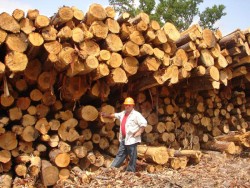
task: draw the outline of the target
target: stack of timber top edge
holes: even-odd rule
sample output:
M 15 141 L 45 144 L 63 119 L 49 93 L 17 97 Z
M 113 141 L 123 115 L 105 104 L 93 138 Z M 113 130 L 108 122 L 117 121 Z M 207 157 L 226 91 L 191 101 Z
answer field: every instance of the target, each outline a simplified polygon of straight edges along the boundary
M 4 174 L 4 182 L 0 181 L 0 185 L 7 186 L 12 183 L 12 179 L 31 177 L 28 182 L 34 185 L 38 176 L 43 186 L 54 186 L 58 180 L 71 179 L 70 172 L 75 172 L 85 182 L 85 170 L 93 172 L 101 167 L 108 167 L 119 149 L 119 123 L 113 119 L 99 117 L 99 112 L 113 113 L 120 110 L 122 102 L 127 95 L 136 98 L 136 107 L 149 122 L 142 136 L 143 144 L 138 147 L 138 156 L 149 164 L 146 170 L 153 172 L 168 165 L 175 169 L 184 168 L 188 163 L 200 161 L 202 148 L 234 154 L 239 154 L 250 146 L 249 140 L 250 118 L 250 90 L 249 86 L 250 76 L 249 70 L 250 56 L 249 52 L 250 30 L 237 30 L 223 37 L 219 30 L 202 29 L 199 25 L 193 25 L 182 33 L 171 23 L 166 23 L 162 26 L 143 12 L 133 17 L 127 13 L 123 13 L 116 18 L 116 13 L 112 7 L 105 8 L 98 4 L 92 4 L 86 13 L 75 7 L 62 6 L 51 18 L 40 14 L 38 9 L 30 10 L 26 13 L 18 8 L 11 15 L 5 12 L 0 14 L 0 82 L 1 86 L 0 101 L 0 172 Z

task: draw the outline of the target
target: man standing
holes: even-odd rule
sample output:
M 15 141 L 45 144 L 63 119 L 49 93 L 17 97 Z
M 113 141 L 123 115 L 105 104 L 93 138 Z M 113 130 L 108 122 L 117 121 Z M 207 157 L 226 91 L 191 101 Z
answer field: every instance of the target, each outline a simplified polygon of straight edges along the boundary
M 135 110 L 134 107 L 135 104 L 133 98 L 129 97 L 127 97 L 124 102 L 124 106 L 125 110 L 119 113 L 109 114 L 107 114 L 103 112 L 101 112 L 101 116 L 103 117 L 112 118 L 116 118 L 120 120 L 120 129 L 119 138 L 120 144 L 118 152 L 114 160 L 111 165 L 111 167 L 120 167 L 128 155 L 130 158 L 130 160 L 126 170 L 127 171 L 135 172 L 136 167 L 137 153 L 137 144 L 141 142 L 141 135 L 144 131 L 145 127 L 147 126 L 147 122 L 145 118 L 143 117 L 141 113 Z

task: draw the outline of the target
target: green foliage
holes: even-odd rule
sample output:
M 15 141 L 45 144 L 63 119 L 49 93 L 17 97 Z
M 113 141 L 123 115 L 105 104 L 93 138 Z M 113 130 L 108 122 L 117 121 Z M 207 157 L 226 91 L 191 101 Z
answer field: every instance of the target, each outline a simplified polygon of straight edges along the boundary
M 133 16 L 137 15 L 136 14 L 136 9 L 135 0 L 109 0 L 109 4 L 113 6 L 116 12 L 117 11 L 120 15 L 120 13 L 127 12 L 131 14 Z
M 156 6 L 156 11 L 160 19 L 158 20 L 162 23 L 164 23 L 167 21 L 173 23 L 179 29 L 184 29 L 188 28 L 191 24 L 195 15 L 199 14 L 198 5 L 204 1 L 202 0 L 160 0 L 160 3 Z
M 212 29 L 215 22 L 219 20 L 223 16 L 227 14 L 223 12 L 226 6 L 222 5 L 215 5 L 211 8 L 207 8 L 201 14 L 198 7 L 204 0 L 158 0 L 160 1 L 152 0 L 139 0 L 139 4 L 136 4 L 137 0 L 109 0 L 109 4 L 113 6 L 118 13 L 126 12 L 130 13 L 132 17 L 137 15 L 140 12 L 144 12 L 148 14 L 150 18 L 156 20 L 162 25 L 167 22 L 171 22 L 180 30 L 185 30 L 190 26 L 193 21 L 195 16 L 200 16 L 200 22 L 201 26 L 205 28 L 207 27 Z
M 205 11 L 203 11 L 200 15 L 199 13 L 200 19 L 199 23 L 202 27 L 206 27 L 211 29 L 214 30 L 219 29 L 214 27 L 215 22 L 221 18 L 221 17 L 226 15 L 227 14 L 222 11 L 226 8 L 224 7 L 226 6 L 222 5 L 217 6 L 215 5 L 211 8 L 206 8 Z

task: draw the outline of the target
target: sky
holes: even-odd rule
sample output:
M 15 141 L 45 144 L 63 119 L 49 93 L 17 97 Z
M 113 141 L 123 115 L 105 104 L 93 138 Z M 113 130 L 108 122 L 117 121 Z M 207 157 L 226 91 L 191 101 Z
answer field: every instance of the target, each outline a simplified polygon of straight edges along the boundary
M 109 0 L 0 0 L 0 13 L 5 12 L 10 14 L 17 8 L 22 10 L 26 12 L 30 9 L 38 9 L 41 15 L 45 15 L 49 17 L 54 15 L 60 7 L 65 6 L 75 6 L 79 9 L 86 13 L 88 9 L 91 4 L 96 3 L 103 5 L 104 8 L 109 5 Z M 250 0 L 204 0 L 199 8 L 201 12 L 203 10 L 207 7 L 212 7 L 213 5 L 217 5 L 222 4 L 226 6 L 225 11 L 227 15 L 223 17 L 217 22 L 215 26 L 219 28 L 224 36 L 225 35 L 232 32 L 237 29 L 245 30 L 250 28 L 249 14 Z M 194 19 L 194 23 L 198 20 Z

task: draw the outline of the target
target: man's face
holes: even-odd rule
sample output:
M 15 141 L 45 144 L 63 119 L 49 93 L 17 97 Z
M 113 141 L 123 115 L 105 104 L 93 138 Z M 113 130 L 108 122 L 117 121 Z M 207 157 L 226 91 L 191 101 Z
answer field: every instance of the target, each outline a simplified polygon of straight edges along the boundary
M 124 106 L 125 108 L 126 113 L 127 112 L 131 112 L 133 110 L 133 106 L 135 105 L 131 105 L 125 104 Z

